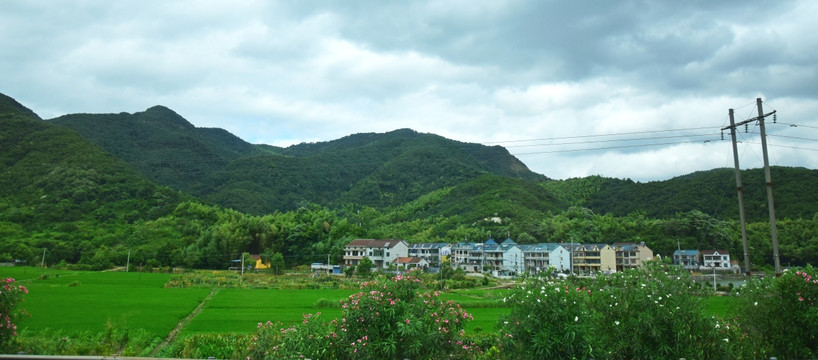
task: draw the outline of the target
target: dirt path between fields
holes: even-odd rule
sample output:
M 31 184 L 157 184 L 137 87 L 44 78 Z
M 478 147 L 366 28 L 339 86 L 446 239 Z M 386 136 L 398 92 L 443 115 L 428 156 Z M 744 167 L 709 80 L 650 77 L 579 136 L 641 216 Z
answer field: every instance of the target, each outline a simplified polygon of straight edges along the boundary
M 219 289 L 211 289 L 210 292 L 190 314 L 179 322 L 175 328 L 170 332 L 167 338 L 153 349 L 149 356 L 154 357 L 165 347 L 171 343 L 176 337 L 181 330 L 187 325 L 201 312 L 208 301 L 210 300 L 218 293 Z

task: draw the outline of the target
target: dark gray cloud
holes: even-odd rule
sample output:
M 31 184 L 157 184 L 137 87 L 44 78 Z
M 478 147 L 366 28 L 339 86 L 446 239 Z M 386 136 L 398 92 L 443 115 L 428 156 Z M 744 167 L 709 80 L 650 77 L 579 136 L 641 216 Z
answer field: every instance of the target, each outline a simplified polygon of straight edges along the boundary
M 43 0 L 5 2 L 0 17 L 0 91 L 16 98 L 46 118 L 74 112 L 135 112 L 156 104 L 169 106 L 198 126 L 220 126 L 249 141 L 279 145 L 334 139 L 354 132 L 385 131 L 406 127 L 466 141 L 506 145 L 534 170 L 556 178 L 597 174 L 641 180 L 660 179 L 713 167 L 732 166 L 729 144 L 720 141 L 716 128 L 725 125 L 727 109 L 734 106 L 751 115 L 755 97 L 761 97 L 806 134 L 818 127 L 818 69 L 817 4 L 808 0 L 767 1 L 541 1 L 513 0 L 492 2 L 454 1 L 244 1 L 239 3 L 184 1 L 147 4 L 137 1 L 56 3 Z M 817 144 L 792 138 L 794 127 L 771 127 L 771 135 L 790 136 L 775 138 L 777 164 L 818 168 Z M 527 142 L 523 148 L 514 140 L 568 138 L 603 140 L 558 145 L 558 140 Z M 706 135 L 671 129 L 709 127 Z M 641 132 L 648 140 L 635 140 L 636 136 L 600 136 Z M 746 167 L 759 165 L 750 155 Z

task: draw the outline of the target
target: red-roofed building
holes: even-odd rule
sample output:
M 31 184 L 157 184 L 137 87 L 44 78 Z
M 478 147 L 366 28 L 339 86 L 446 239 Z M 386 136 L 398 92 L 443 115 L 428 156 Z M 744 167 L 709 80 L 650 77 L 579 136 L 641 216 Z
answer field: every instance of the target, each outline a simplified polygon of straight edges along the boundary
M 409 269 L 416 268 L 426 268 L 430 265 L 426 259 L 418 257 L 399 257 L 394 261 L 394 265 L 399 268 Z

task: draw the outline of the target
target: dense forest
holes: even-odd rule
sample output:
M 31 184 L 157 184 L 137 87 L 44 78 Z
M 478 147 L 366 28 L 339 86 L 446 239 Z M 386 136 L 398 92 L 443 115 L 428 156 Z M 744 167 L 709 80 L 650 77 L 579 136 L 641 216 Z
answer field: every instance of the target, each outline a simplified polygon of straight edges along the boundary
M 343 246 L 353 238 L 401 238 L 411 242 L 476 241 L 510 236 L 520 243 L 549 242 L 644 242 L 658 254 L 668 257 L 676 248 L 727 249 L 740 261 L 741 247 L 733 170 L 716 169 L 662 181 L 644 183 L 595 176 L 555 181 L 530 171 L 503 148 L 462 143 L 410 130 L 398 130 L 384 134 L 356 134 L 334 141 L 281 148 L 248 144 L 221 129 L 198 129 L 169 109 L 157 106 L 136 114 L 76 114 L 45 121 L 16 101 L 0 94 L 0 261 L 16 259 L 29 263 L 101 269 L 124 265 L 129 255 L 133 265 L 224 268 L 242 253 L 282 253 L 289 265 L 330 260 L 340 262 Z M 818 188 L 818 170 L 775 167 L 773 171 L 782 265 L 818 264 L 818 200 L 813 189 Z M 759 169 L 743 172 L 752 262 L 756 268 L 769 268 L 772 258 L 763 174 Z

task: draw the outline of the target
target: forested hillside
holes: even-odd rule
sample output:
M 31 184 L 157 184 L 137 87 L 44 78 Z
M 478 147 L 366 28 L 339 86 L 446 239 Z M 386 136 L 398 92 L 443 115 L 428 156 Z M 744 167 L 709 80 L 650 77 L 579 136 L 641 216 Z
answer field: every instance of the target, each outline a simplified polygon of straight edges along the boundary
M 432 191 L 455 185 L 484 174 L 492 174 L 530 180 L 545 180 L 544 176 L 532 172 L 504 148 L 462 143 L 431 134 L 423 134 L 407 129 L 398 130 L 383 134 L 355 134 L 334 141 L 297 145 L 286 148 L 251 145 L 221 129 L 206 129 L 196 128 L 170 109 L 158 106 L 139 113 L 65 115 L 49 121 L 76 130 L 86 138 L 129 163 L 155 182 L 172 187 L 233 209 L 258 215 L 296 209 L 303 201 L 334 207 L 350 202 L 381 208 L 399 205 Z
M 47 122 L 70 128 L 115 156 L 127 162 L 157 183 L 190 192 L 204 179 L 234 160 L 257 151 L 254 146 L 236 137 L 222 129 L 196 128 L 186 120 L 171 110 L 161 106 L 155 106 L 143 112 L 111 114 L 74 114 L 62 116 Z
M 672 216 L 678 212 L 700 211 L 721 219 L 739 219 L 739 213 L 734 169 L 715 169 L 693 173 L 667 180 L 644 183 L 596 176 L 585 178 L 546 182 L 542 185 L 572 205 L 588 207 L 598 213 L 610 213 L 617 216 L 624 216 L 635 211 L 644 211 L 647 216 L 659 218 Z M 776 216 L 781 219 L 811 217 L 818 211 L 818 192 L 811 190 L 818 188 L 818 170 L 772 166 L 771 170 Z M 769 219 L 767 203 L 766 183 L 763 169 L 742 170 L 743 195 L 747 219 L 751 221 L 764 221 Z
M 83 139 L 73 131 L 46 123 L 24 110 L 4 108 L 0 114 L 0 240 L 0 257 L 33 259 L 45 249 L 51 251 L 47 256 L 71 262 L 76 262 L 93 253 L 83 254 L 83 250 L 94 250 L 120 241 L 123 234 L 129 232 L 129 224 L 141 220 L 161 218 L 171 212 L 184 197 L 171 189 L 155 185 L 125 163 Z

